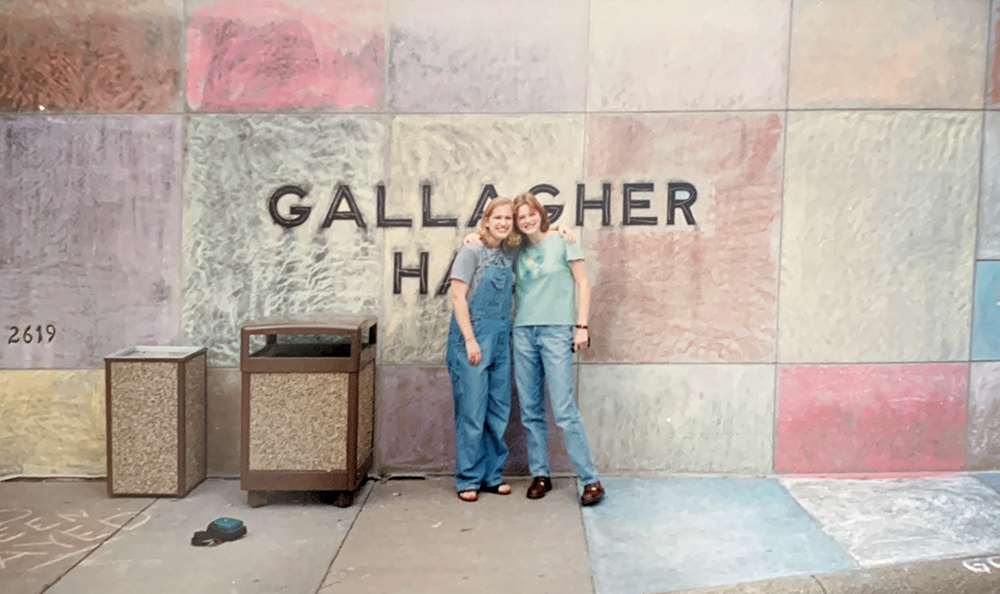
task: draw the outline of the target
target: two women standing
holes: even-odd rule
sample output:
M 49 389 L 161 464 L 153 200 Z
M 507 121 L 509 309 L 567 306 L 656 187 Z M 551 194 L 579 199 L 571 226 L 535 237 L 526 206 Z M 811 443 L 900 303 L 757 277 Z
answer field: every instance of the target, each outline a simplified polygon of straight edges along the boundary
M 502 439 L 510 408 L 510 312 L 511 282 L 516 271 L 516 314 L 513 322 L 514 370 L 520 399 L 522 422 L 526 428 L 529 466 L 534 480 L 525 495 L 536 500 L 552 489 L 548 459 L 544 396 L 547 385 L 557 425 L 563 430 L 565 446 L 583 488 L 581 505 L 595 504 L 605 496 L 597 475 L 574 394 L 573 352 L 589 345 L 588 321 L 590 290 L 581 249 L 550 229 L 547 213 L 533 194 L 522 194 L 513 200 L 494 198 L 485 210 L 478 235 L 483 245 L 462 245 L 452 269 L 451 301 L 455 310 L 448 338 L 447 360 L 453 388 L 457 446 L 456 485 L 460 499 L 475 502 L 480 491 L 508 494 L 511 488 L 500 480 L 507 449 Z

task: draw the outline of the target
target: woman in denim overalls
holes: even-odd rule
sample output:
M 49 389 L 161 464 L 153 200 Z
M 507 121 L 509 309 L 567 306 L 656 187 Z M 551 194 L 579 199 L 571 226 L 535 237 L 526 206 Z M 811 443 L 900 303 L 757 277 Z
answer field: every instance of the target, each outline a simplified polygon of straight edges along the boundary
M 484 245 L 462 245 L 452 266 L 449 296 L 454 310 L 447 339 L 446 359 L 453 389 L 456 443 L 456 486 L 458 497 L 464 501 L 477 501 L 480 491 L 508 495 L 511 487 L 502 481 L 502 472 L 508 449 L 503 438 L 511 407 L 511 313 L 514 280 L 512 268 L 515 248 L 521 239 L 514 229 L 512 200 L 494 197 L 485 209 L 478 234 Z

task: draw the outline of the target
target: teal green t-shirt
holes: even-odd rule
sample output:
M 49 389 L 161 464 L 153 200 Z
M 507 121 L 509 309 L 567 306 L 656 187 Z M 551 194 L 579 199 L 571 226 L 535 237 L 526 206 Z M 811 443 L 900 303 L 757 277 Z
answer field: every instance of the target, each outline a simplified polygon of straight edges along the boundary
M 515 326 L 550 325 L 572 325 L 576 323 L 576 286 L 570 268 L 571 261 L 584 259 L 579 244 L 570 244 L 558 233 L 550 232 L 546 238 L 536 245 L 527 245 L 521 249 L 516 262 L 516 274 L 515 295 L 516 299 Z

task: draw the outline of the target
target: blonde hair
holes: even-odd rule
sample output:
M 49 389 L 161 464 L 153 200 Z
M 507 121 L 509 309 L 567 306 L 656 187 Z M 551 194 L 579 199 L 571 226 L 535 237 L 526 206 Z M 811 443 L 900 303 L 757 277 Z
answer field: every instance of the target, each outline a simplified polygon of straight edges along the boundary
M 529 192 L 517 195 L 513 202 L 513 211 L 516 230 L 517 212 L 521 206 L 527 206 L 538 213 L 541 219 L 540 227 L 540 231 L 544 233 L 548 231 L 550 227 L 550 222 L 547 212 L 535 195 Z
M 515 222 L 513 221 L 515 209 L 513 201 L 507 198 L 501 197 L 495 197 L 486 206 L 478 224 L 478 233 L 480 238 L 486 246 L 492 249 L 502 245 L 503 251 L 511 251 L 521 243 L 521 233 L 517 230 Z M 511 208 L 512 219 L 511 224 L 511 232 L 502 242 L 492 235 L 486 227 L 486 223 L 496 209 L 504 206 Z

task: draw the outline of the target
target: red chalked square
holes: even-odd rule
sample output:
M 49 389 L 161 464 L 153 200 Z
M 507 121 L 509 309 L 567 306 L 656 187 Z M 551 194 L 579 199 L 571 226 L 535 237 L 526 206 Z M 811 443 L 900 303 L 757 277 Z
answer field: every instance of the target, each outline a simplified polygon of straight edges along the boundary
M 807 365 L 782 367 L 779 372 L 777 435 L 775 457 L 775 471 L 787 473 L 952 471 L 963 467 L 963 447 L 969 368 L 968 363 L 929 363 L 925 364 L 845 365 Z
M 384 33 L 386 6 L 385 0 L 325 0 L 314 2 L 299 0 L 270 1 L 256 0 L 191 0 L 187 5 L 190 15 L 186 33 L 186 92 L 189 104 L 197 111 L 214 112 L 343 109 L 364 109 L 378 107 L 383 94 L 384 64 Z

